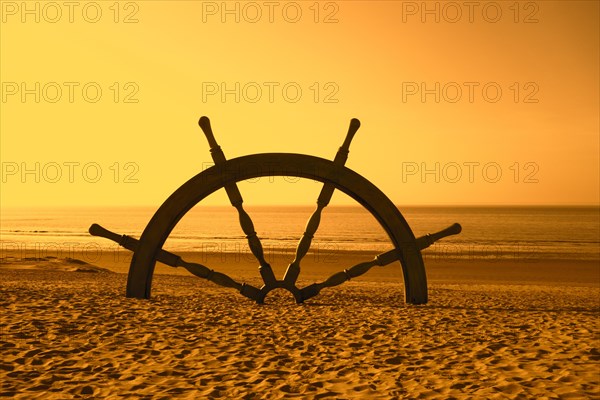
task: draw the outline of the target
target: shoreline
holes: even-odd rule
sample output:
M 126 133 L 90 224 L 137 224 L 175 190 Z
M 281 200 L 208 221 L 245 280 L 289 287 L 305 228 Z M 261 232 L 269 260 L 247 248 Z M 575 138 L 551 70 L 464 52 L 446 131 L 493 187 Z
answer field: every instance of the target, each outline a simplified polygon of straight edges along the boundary
M 440 259 L 423 254 L 428 283 L 449 284 L 501 284 L 522 285 L 531 284 L 600 287 L 600 261 L 590 260 L 520 260 Z M 361 262 L 373 260 L 375 252 L 364 252 L 348 251 L 346 252 L 325 252 L 318 254 L 309 254 L 302 260 L 301 267 L 300 280 L 309 281 L 323 280 L 334 274 Z M 233 279 L 252 280 L 259 277 L 258 263 L 251 255 L 187 252 L 178 253 L 185 261 L 199 263 L 217 271 L 230 275 Z M 103 253 L 83 262 L 114 272 L 128 274 L 132 253 L 128 251 L 117 251 L 109 253 Z M 351 280 L 361 282 L 403 282 L 401 263 L 395 262 L 384 267 L 374 266 L 365 274 Z M 0 269 L 20 268 L 19 265 L 34 265 L 40 261 L 33 257 L 19 258 L 19 251 L 4 251 L 0 260 Z M 278 279 L 282 279 L 288 264 L 292 258 L 288 253 L 268 258 Z M 154 275 L 192 275 L 182 267 L 175 268 L 156 262 Z

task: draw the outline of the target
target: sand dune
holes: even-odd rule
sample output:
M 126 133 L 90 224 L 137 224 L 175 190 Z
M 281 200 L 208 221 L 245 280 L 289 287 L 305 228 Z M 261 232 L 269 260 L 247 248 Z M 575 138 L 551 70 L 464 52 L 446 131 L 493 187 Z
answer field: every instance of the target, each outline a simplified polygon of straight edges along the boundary
M 108 269 L 99 267 L 82 260 L 71 258 L 60 258 L 52 256 L 38 257 L 29 257 L 21 258 L 10 256 L 0 258 L 0 269 L 25 270 L 59 271 L 78 272 L 86 272 L 99 273 L 97 272 L 111 273 L 112 271 Z
M 300 398 L 305 399 L 410 398 L 433 399 L 494 398 L 577 399 L 600 398 L 599 285 L 547 285 L 530 281 L 517 284 L 496 283 L 431 283 L 429 304 L 422 306 L 404 306 L 402 284 L 369 277 L 326 290 L 305 304 L 296 306 L 290 293 L 277 290 L 268 295 L 267 304 L 259 306 L 232 291 L 188 275 L 155 275 L 151 301 L 128 299 L 124 297 L 125 273 L 78 273 L 72 267 L 78 263 L 61 260 L 32 260 L 39 268 L 15 269 L 19 262 L 5 262 L 0 270 L 1 336 L 2 360 L 0 366 L 1 395 L 19 399 L 114 398 L 118 396 L 165 399 L 229 398 L 256 399 Z

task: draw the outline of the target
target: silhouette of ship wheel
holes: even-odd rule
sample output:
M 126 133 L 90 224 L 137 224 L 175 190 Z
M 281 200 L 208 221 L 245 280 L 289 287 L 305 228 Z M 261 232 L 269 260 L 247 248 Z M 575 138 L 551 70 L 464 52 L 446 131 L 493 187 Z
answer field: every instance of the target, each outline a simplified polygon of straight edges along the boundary
M 182 266 L 195 275 L 226 287 L 231 287 L 260 304 L 271 290 L 282 287 L 292 293 L 298 304 L 315 296 L 324 288 L 335 286 L 365 273 L 374 266 L 384 266 L 397 261 L 401 262 L 405 289 L 405 302 L 412 304 L 425 304 L 428 300 L 427 281 L 421 250 L 443 237 L 460 233 L 461 227 L 457 223 L 437 233 L 416 238 L 399 210 L 387 196 L 368 180 L 344 165 L 348 155 L 350 143 L 361 123 L 356 119 L 352 119 L 345 141 L 338 151 L 333 161 L 308 155 L 289 153 L 269 153 L 249 155 L 228 160 L 215 140 L 208 117 L 201 117 L 199 124 L 207 138 L 215 165 L 194 176 L 175 191 L 161 206 L 154 215 L 138 240 L 126 235 L 118 235 L 94 223 L 89 230 L 90 234 L 107 238 L 134 252 L 129 271 L 126 292 L 127 297 L 148 299 L 151 294 L 152 278 L 156 261 L 175 267 Z M 199 202 L 219 189 L 225 189 L 231 203 L 238 211 L 240 225 L 247 238 L 250 250 L 259 262 L 259 271 L 264 283 L 260 289 L 245 283 L 239 283 L 222 273 L 214 271 L 200 264 L 187 262 L 176 255 L 161 249 L 164 243 L 180 219 Z M 297 246 L 295 258 L 288 267 L 282 280 L 277 280 L 271 267 L 265 259 L 262 246 L 250 217 L 243 208 L 243 201 L 236 182 L 266 176 L 288 176 L 311 179 L 325 183 L 317 200 L 317 207 L 309 219 L 304 233 Z M 319 226 L 322 212 L 329 202 L 336 188 L 355 200 L 370 212 L 385 230 L 395 248 L 377 256 L 373 260 L 357 264 L 324 280 L 299 289 L 296 282 L 300 272 L 300 262 L 309 250 L 312 239 Z

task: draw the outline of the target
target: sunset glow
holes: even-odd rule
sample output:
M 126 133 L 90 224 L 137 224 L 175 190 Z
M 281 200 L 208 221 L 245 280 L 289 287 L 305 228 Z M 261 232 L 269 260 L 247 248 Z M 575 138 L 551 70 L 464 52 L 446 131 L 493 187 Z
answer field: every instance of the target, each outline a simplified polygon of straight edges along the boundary
M 114 2 L 80 3 L 72 8 L 55 3 L 2 1 L 1 68 L 2 92 L 1 112 L 2 206 L 83 205 L 158 205 L 176 188 L 212 163 L 207 143 L 196 123 L 200 115 L 210 116 L 216 138 L 228 158 L 262 152 L 294 152 L 332 159 L 344 138 L 351 117 L 360 118 L 362 125 L 351 146 L 347 166 L 368 178 L 397 204 L 599 204 L 599 7 L 597 2 L 478 2 L 470 8 L 460 2 L 440 3 L 402 2 L 263 2 Z M 246 201 L 252 204 L 313 204 L 319 186 L 315 182 L 267 178 L 241 185 Z M 207 203 L 227 204 L 225 194 L 217 193 Z M 354 203 L 343 195 L 335 195 L 334 203 Z

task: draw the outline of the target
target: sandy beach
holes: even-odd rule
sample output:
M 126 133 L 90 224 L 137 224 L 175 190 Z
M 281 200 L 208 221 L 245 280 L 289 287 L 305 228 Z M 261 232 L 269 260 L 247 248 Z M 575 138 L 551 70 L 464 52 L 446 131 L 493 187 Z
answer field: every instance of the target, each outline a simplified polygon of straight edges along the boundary
M 600 268 L 597 262 L 453 261 L 426 260 L 429 283 L 429 304 L 421 306 L 405 305 L 400 264 L 371 270 L 362 277 L 329 289 L 302 305 L 296 305 L 290 292 L 274 290 L 260 306 L 234 292 L 190 275 L 186 270 L 157 266 L 150 301 L 125 298 L 127 261 L 106 255 L 92 264 L 57 258 L 23 260 L 5 253 L 0 268 L 1 335 L 0 396 L 19 399 L 122 398 L 190 399 L 209 398 L 276 399 L 280 398 L 331 399 L 596 399 L 600 398 Z M 300 277 L 300 287 L 366 259 L 343 253 L 327 261 L 308 256 Z M 260 285 L 256 265 L 249 260 L 223 260 L 206 264 L 239 280 Z M 201 261 L 198 254 L 184 254 L 189 261 Z M 275 274 L 281 275 L 285 267 L 279 264 Z

